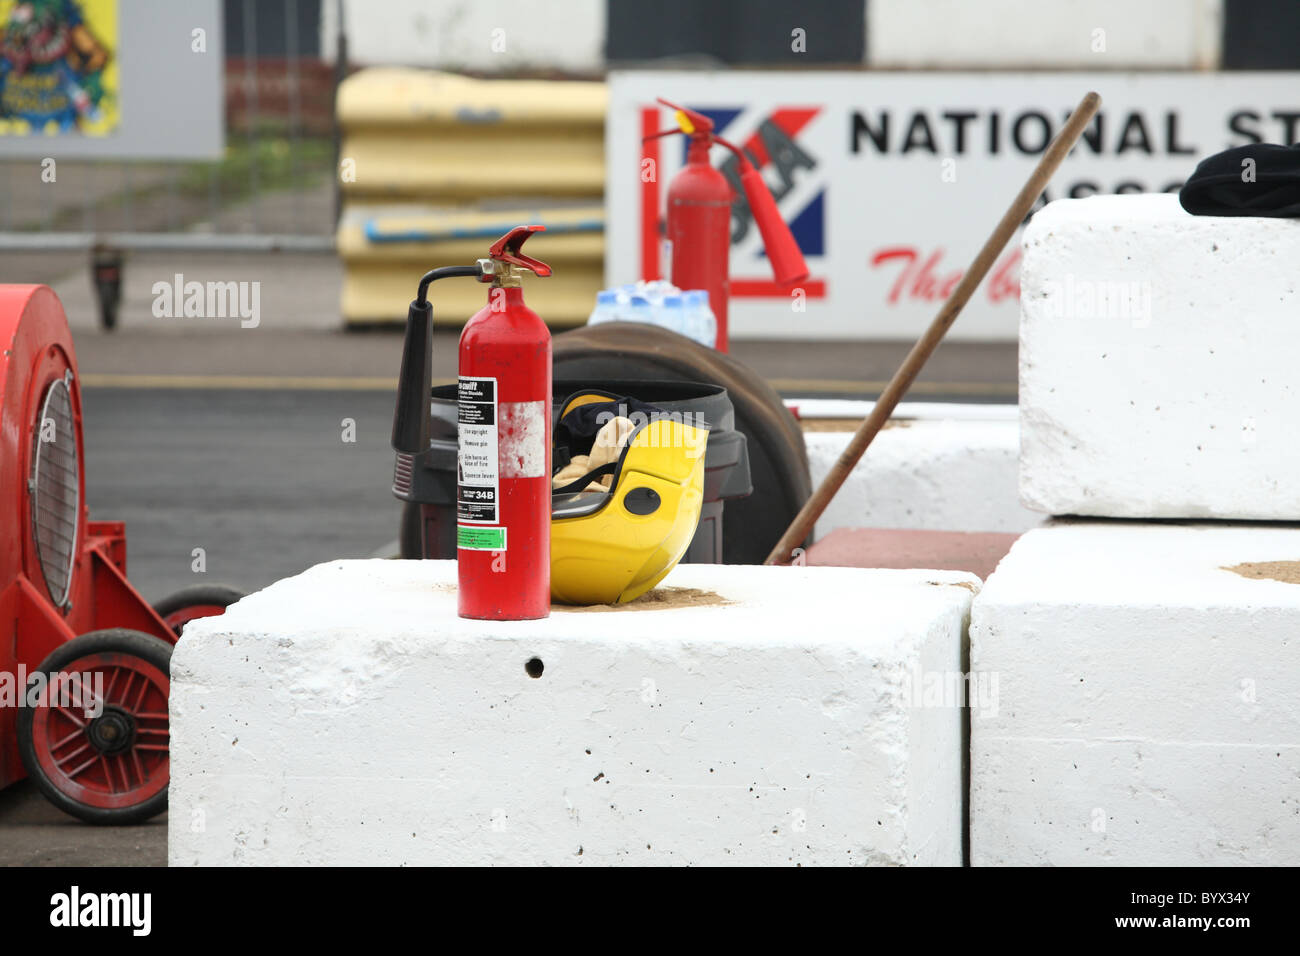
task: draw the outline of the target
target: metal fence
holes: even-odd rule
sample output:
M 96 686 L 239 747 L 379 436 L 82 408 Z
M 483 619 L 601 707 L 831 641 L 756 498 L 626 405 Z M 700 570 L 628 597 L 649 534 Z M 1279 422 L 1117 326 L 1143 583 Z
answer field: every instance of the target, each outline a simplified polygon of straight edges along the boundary
M 145 160 L 61 160 L 54 182 L 40 180 L 40 161 L 5 157 L 0 144 L 0 258 L 25 252 L 24 280 L 48 282 L 67 269 L 67 254 L 86 254 L 93 269 L 103 325 L 115 324 L 124 254 L 128 252 L 261 253 L 278 251 L 332 254 L 339 205 L 337 167 L 338 136 L 333 103 L 347 61 L 341 14 L 333 64 L 322 59 L 315 32 L 319 30 L 320 0 L 225 0 L 224 64 L 226 144 L 222 159 L 209 162 L 161 162 Z M 44 269 L 41 254 L 53 254 Z

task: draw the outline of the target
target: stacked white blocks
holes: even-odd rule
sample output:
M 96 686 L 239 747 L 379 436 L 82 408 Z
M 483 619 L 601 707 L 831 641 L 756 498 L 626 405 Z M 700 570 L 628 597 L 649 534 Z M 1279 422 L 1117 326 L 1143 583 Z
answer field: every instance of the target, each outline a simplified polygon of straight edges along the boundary
M 1283 220 L 1192 217 L 1170 195 L 1098 198 L 1052 203 L 1033 219 L 1023 241 L 1021 345 L 1021 496 L 1026 506 L 1052 514 L 1095 516 L 1094 520 L 1061 520 L 1023 536 L 986 584 L 972 611 L 971 666 L 977 673 L 997 676 L 998 708 L 972 718 L 971 859 L 976 864 L 1300 864 L 1300 527 L 1243 522 L 1300 520 L 1300 225 Z M 1118 519 L 1227 519 L 1193 524 L 1122 521 Z
M 172 769 L 169 818 L 171 864 L 961 864 L 963 818 L 961 709 L 918 690 L 960 674 L 964 636 L 977 578 L 959 572 L 681 565 L 657 592 L 663 601 L 623 609 L 557 610 L 543 622 L 469 622 L 456 617 L 455 562 L 373 560 L 320 565 L 241 601 L 225 614 L 189 625 L 173 656 L 171 695 Z

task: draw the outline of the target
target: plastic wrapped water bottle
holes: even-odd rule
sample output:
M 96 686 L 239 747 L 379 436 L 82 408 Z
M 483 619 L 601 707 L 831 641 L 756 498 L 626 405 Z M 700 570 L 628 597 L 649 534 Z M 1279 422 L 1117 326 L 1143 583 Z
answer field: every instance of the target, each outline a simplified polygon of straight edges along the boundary
M 613 290 L 601 290 L 597 295 L 595 307 L 588 320 L 588 325 L 594 325 L 617 320 L 617 293 Z
M 648 297 L 638 292 L 630 295 L 626 305 L 618 307 L 618 316 L 620 320 L 653 324 L 655 320 L 655 311 Z
M 717 325 L 716 318 L 709 305 L 707 290 L 692 290 L 684 293 L 687 326 L 690 330 L 689 336 L 696 341 L 710 348 L 716 348 L 717 336 Z
M 659 308 L 659 317 L 658 324 L 672 331 L 682 335 L 690 336 L 689 318 L 685 308 L 683 296 L 677 293 L 664 294 Z
M 712 348 L 716 347 L 716 320 L 708 304 L 708 292 L 703 290 L 680 291 L 669 280 L 642 280 L 598 293 L 595 308 L 587 322 L 591 325 L 612 321 L 639 322 L 661 326 Z

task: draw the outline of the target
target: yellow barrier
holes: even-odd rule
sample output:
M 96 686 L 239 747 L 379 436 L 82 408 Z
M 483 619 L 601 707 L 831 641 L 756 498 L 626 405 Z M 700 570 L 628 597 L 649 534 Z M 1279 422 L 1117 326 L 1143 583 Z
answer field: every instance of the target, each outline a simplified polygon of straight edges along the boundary
M 551 228 L 529 240 L 527 252 L 554 267 L 552 277 L 525 281 L 527 302 L 555 328 L 583 324 L 592 309 L 596 292 L 602 287 L 604 246 L 603 211 L 599 206 L 581 210 L 524 208 L 515 213 L 422 214 L 394 213 L 360 207 L 349 210 L 340 226 L 336 243 L 346 268 L 342 302 L 345 319 L 352 325 L 403 322 L 420 276 L 434 266 L 470 264 L 486 254 L 487 246 L 514 225 L 541 222 Z M 434 320 L 439 324 L 459 324 L 485 305 L 486 297 L 484 286 L 468 281 L 440 283 L 434 290 Z M 422 238 L 403 239 L 407 234 Z
M 604 124 L 607 100 L 605 84 L 596 82 L 477 80 L 432 71 L 380 68 L 355 73 L 340 86 L 337 107 L 343 133 L 340 157 L 344 207 L 336 241 L 345 269 L 341 311 L 349 327 L 402 322 L 420 274 L 437 265 L 469 263 L 484 254 L 489 243 L 516 224 L 540 222 L 550 230 L 529 242 L 529 253 L 555 266 L 553 277 L 528 283 L 527 300 L 553 327 L 572 326 L 584 322 L 603 283 L 604 229 Z M 468 282 L 439 285 L 434 320 L 458 324 L 482 306 L 482 288 Z

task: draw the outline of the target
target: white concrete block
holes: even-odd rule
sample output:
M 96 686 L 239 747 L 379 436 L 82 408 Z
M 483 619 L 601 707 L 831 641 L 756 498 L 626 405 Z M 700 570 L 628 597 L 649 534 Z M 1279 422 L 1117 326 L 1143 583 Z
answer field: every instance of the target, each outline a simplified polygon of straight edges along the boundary
M 169 856 L 171 864 L 959 864 L 962 826 L 962 711 L 910 693 L 918 675 L 959 673 L 964 629 L 978 578 L 955 572 L 682 565 L 660 587 L 698 589 L 693 598 L 614 609 L 556 610 L 545 622 L 471 622 L 455 617 L 455 562 L 371 560 L 322 564 L 246 599 L 222 616 L 189 626 L 172 661 Z M 541 677 L 529 677 L 525 664 L 539 659 Z
M 1017 493 L 1019 438 L 1016 420 L 896 419 L 880 432 L 816 524 L 815 535 L 819 539 L 837 528 L 889 528 L 984 532 L 1019 532 L 1042 524 L 1043 516 L 1022 506 Z M 805 437 L 813 488 L 817 487 L 850 442 L 852 431 L 829 432 L 807 431 Z
M 996 706 L 972 709 L 971 860 L 973 865 L 1219 865 L 1300 863 L 1300 560 L 1300 529 L 1289 527 L 1060 522 L 1021 537 L 978 595 L 972 610 L 971 669 L 979 679 L 998 688 Z
M 1300 520 L 1300 443 L 1295 440 L 1300 413 L 1300 285 L 1294 264 L 1300 260 L 1300 221 L 1255 218 L 1194 217 L 1183 212 L 1174 195 L 1096 197 L 1053 202 L 1035 216 L 1026 230 L 1021 278 L 1020 394 L 1022 447 L 1019 493 L 1027 507 L 1050 513 L 1132 517 L 1197 517 Z

